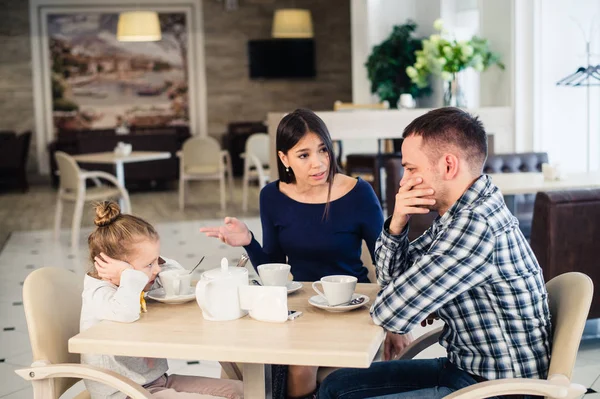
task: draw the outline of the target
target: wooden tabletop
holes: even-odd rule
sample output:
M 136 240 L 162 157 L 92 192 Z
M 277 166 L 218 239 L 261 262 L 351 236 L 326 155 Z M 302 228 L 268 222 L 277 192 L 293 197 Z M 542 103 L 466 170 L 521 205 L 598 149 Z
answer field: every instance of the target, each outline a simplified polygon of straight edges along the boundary
M 127 163 L 149 161 L 167 159 L 171 157 L 171 152 L 132 151 L 128 156 L 121 156 L 117 155 L 113 152 L 104 152 L 84 154 L 74 155 L 73 158 L 78 162 L 88 163 L 105 164 Z
M 369 314 L 369 308 L 379 289 L 376 284 L 358 284 L 356 292 L 370 296 L 369 304 L 353 311 L 341 313 L 331 313 L 314 307 L 308 303 L 308 299 L 315 294 L 309 283 L 304 283 L 304 288 L 288 296 L 288 306 L 290 310 L 302 311 L 303 315 L 295 320 L 282 323 L 270 323 L 255 321 L 247 316 L 238 320 L 223 322 L 206 321 L 202 317 L 201 311 L 195 301 L 180 305 L 170 305 L 148 301 L 148 313 L 142 314 L 140 320 L 132 323 L 103 322 L 69 339 L 69 351 L 73 353 L 88 353 L 177 359 L 225 361 L 247 363 L 303 365 L 364 368 L 370 365 L 384 337 L 383 329 L 373 324 Z
M 590 172 L 588 173 L 580 173 L 566 174 L 564 178 L 560 180 L 551 181 L 545 180 L 542 173 L 505 173 L 489 174 L 493 182 L 500 190 L 505 195 L 525 194 L 543 191 L 549 191 L 593 188 L 600 188 L 600 172 Z

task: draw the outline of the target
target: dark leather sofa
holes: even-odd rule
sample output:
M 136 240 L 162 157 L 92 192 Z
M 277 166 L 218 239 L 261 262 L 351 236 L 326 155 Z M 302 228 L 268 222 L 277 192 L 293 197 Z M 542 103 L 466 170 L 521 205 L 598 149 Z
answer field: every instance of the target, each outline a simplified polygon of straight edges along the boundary
M 587 274 L 593 281 L 596 287 L 600 287 L 600 263 L 598 259 L 598 242 L 600 238 L 600 189 L 590 189 L 586 190 L 578 190 L 547 192 L 539 192 L 535 199 L 531 237 L 531 246 L 543 271 L 545 280 L 549 280 L 556 276 L 566 272 L 577 271 Z M 600 290 L 596 289 L 593 298 L 588 318 L 600 318 Z
M 11 131 L 0 131 L 0 189 L 9 188 L 18 188 L 23 192 L 28 191 L 28 185 L 26 169 L 31 137 L 31 132 L 29 131 L 23 133 L 17 134 Z
M 541 165 L 549 160 L 547 153 L 516 153 L 514 154 L 497 154 L 489 155 L 484 166 L 484 173 L 536 172 L 541 170 Z M 400 181 L 403 175 L 402 160 L 400 156 L 392 159 L 388 159 L 385 164 L 386 178 L 386 200 L 388 215 L 392 215 L 395 202 L 395 196 L 398 190 Z M 523 233 L 526 237 L 530 237 L 533 206 L 535 194 L 530 194 L 526 195 L 517 195 L 514 199 L 517 211 L 515 216 L 519 219 L 520 227 Z M 409 236 L 411 240 L 422 234 L 431 224 L 437 215 L 434 211 L 426 215 L 416 215 L 411 217 Z
M 112 151 L 119 141 L 131 144 L 134 151 L 166 151 L 171 152 L 171 158 L 163 160 L 125 164 L 125 175 L 127 188 L 145 188 L 157 185 L 164 185 L 171 181 L 176 181 L 179 176 L 179 160 L 176 154 L 181 148 L 186 139 L 190 137 L 189 129 L 185 127 L 168 127 L 164 128 L 154 128 L 132 129 L 131 133 L 126 135 L 116 135 L 113 129 L 102 130 L 64 131 L 59 133 L 59 138 L 49 145 L 51 173 L 54 187 L 58 186 L 58 177 L 55 172 L 57 168 L 53 153 L 59 150 L 71 154 L 80 154 Z M 84 169 L 105 171 L 114 174 L 114 167 L 110 165 L 90 164 L 79 164 Z
M 548 154 L 543 152 L 539 153 L 531 152 L 526 153 L 496 154 L 488 156 L 484 168 L 484 173 L 488 174 L 497 173 L 541 172 L 542 168 L 542 164 L 548 162 Z M 514 195 L 510 200 L 514 201 L 514 205 L 515 215 L 519 221 L 520 227 L 525 237 L 529 238 L 531 234 L 531 227 L 535 194 Z

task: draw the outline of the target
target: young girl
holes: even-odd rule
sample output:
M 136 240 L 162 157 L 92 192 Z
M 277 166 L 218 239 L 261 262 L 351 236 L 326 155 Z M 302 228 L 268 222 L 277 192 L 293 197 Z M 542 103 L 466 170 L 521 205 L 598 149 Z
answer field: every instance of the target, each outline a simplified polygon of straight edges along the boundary
M 96 217 L 94 222 L 97 227 L 88 238 L 91 259 L 95 267 L 85 276 L 80 326 L 81 332 L 104 320 L 123 322 L 133 322 L 140 318 L 140 294 L 158 285 L 157 275 L 161 271 L 171 269 L 184 269 L 176 262 L 159 256 L 160 246 L 158 233 L 149 223 L 137 217 L 120 213 L 120 209 L 117 203 L 106 201 L 95 205 Z M 166 359 L 157 359 L 102 355 L 82 355 L 82 362 L 111 370 L 131 379 L 144 387 L 155 396 L 162 399 L 179 398 L 194 399 L 219 397 L 235 399 L 243 398 L 243 387 L 240 381 L 176 375 L 167 375 L 168 365 Z M 125 399 L 125 394 L 101 383 L 85 380 L 85 384 L 93 399 L 107 398 L 116 399 Z

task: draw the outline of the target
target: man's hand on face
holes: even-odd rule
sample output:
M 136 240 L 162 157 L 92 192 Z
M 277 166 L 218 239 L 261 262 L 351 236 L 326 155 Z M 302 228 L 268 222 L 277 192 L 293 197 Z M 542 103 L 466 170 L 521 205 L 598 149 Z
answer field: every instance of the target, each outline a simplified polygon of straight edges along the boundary
M 422 178 L 418 177 L 407 179 L 400 188 L 396 196 L 394 211 L 389 227 L 390 234 L 395 235 L 399 235 L 404 229 L 409 219 L 412 214 L 427 214 L 430 210 L 425 206 L 431 206 L 435 204 L 435 199 L 423 198 L 434 194 L 433 188 L 416 188 L 414 187 L 422 183 Z

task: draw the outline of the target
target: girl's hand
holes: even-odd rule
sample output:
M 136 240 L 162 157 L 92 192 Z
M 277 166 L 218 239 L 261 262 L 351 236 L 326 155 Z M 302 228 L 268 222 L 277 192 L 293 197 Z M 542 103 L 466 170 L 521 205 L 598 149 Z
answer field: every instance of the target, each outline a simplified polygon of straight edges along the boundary
M 93 259 L 95 260 L 94 265 L 97 271 L 100 278 L 108 281 L 116 285 L 120 285 L 120 280 L 122 272 L 127 269 L 134 269 L 131 265 L 126 262 L 118 260 L 111 258 L 103 253 L 99 253 L 101 254 Z
M 224 225 L 216 227 L 206 227 L 200 228 L 200 232 L 204 233 L 209 237 L 219 238 L 222 242 L 235 247 L 244 246 L 250 244 L 252 236 L 246 224 L 233 217 L 226 217 L 224 220 Z

